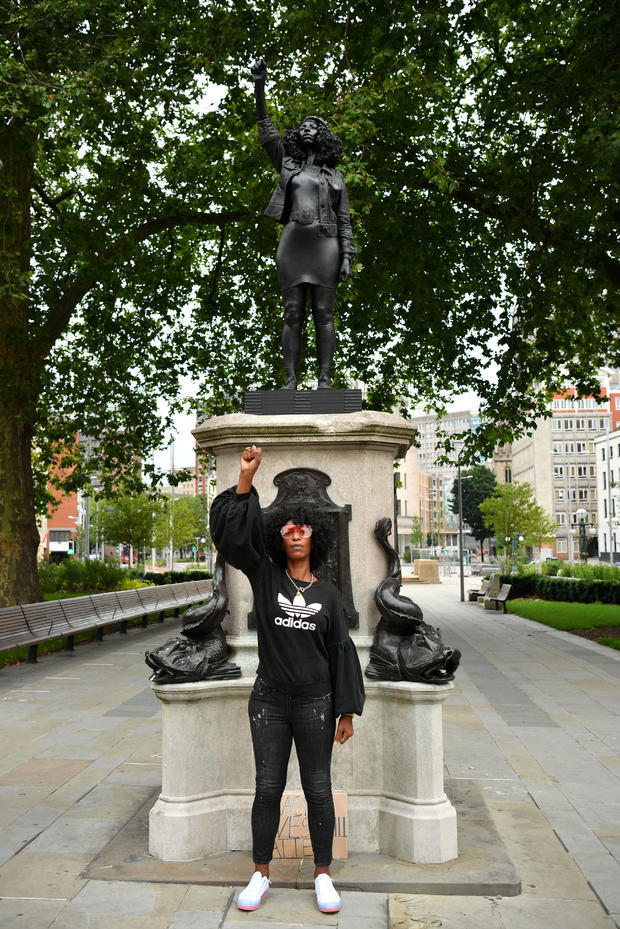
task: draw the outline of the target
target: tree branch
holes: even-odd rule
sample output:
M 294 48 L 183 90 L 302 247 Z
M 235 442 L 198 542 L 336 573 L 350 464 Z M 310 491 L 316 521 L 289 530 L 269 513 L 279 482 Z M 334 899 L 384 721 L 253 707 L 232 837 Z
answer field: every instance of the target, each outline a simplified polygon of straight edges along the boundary
M 33 341 L 33 358 L 42 362 L 47 356 L 55 343 L 65 330 L 78 304 L 111 265 L 128 257 L 136 246 L 150 237 L 168 229 L 190 225 L 204 226 L 213 225 L 222 226 L 226 223 L 246 219 L 252 215 L 248 209 L 218 213 L 209 213 L 185 211 L 145 221 L 119 238 L 107 249 L 85 264 L 76 275 L 74 280 L 65 287 L 64 291 L 54 307 L 50 310 Z

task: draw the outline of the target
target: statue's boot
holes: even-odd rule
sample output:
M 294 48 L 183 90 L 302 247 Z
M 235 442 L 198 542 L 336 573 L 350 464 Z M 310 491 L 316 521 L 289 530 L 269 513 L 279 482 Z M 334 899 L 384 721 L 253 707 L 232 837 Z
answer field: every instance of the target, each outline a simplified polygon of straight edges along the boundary
M 285 378 L 285 383 L 281 389 L 288 390 L 297 390 L 297 379 L 296 374 L 294 370 L 285 370 L 286 377 Z
M 320 389 L 331 389 L 331 375 L 333 358 L 335 346 L 335 337 L 333 327 L 321 326 L 317 327 L 316 335 L 317 341 L 317 351 L 319 366 L 319 371 L 317 387 Z

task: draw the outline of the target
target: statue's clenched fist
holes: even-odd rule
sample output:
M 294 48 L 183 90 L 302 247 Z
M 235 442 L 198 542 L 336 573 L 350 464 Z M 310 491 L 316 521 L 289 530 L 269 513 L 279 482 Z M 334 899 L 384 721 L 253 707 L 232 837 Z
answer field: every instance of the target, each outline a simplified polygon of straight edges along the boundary
M 259 61 L 255 61 L 250 66 L 252 77 L 255 82 L 263 82 L 266 80 L 267 72 L 267 67 L 264 60 L 260 59 Z

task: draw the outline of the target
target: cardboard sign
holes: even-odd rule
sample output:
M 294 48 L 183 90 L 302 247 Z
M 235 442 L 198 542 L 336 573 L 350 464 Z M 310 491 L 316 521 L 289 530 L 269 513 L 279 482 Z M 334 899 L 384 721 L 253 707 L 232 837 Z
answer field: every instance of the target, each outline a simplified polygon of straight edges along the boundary
M 308 818 L 306 801 L 302 791 L 285 791 L 282 797 L 280 822 L 274 846 L 273 859 L 296 859 L 313 856 L 308 824 Z M 346 859 L 348 855 L 348 796 L 345 790 L 334 790 L 333 794 L 335 810 L 335 824 L 332 854 L 335 859 Z

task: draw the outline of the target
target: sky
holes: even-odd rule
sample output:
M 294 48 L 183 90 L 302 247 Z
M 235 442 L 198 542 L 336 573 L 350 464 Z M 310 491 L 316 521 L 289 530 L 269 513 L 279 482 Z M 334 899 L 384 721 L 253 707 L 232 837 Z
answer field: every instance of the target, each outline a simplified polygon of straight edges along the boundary
M 166 444 L 162 451 L 155 453 L 155 464 L 162 469 L 169 470 L 170 464 L 170 441 L 174 438 L 174 463 L 176 468 L 193 468 L 195 463 L 194 450 L 194 440 L 191 431 L 195 426 L 195 414 L 178 414 L 175 418 L 175 435 L 167 435 Z M 479 402 L 478 396 L 472 392 L 466 392 L 447 406 L 448 411 L 470 410 L 473 412 L 478 410 Z M 192 391 L 186 390 L 187 394 Z

